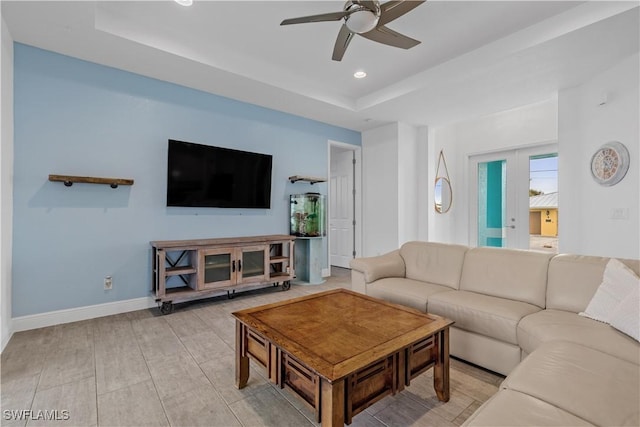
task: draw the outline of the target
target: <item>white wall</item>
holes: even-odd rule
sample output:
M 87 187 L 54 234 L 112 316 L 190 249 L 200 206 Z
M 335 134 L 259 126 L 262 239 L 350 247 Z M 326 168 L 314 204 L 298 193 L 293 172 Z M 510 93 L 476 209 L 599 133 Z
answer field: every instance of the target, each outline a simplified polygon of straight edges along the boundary
M 433 185 L 434 181 L 430 179 L 430 170 L 433 157 L 429 151 L 429 146 L 428 142 L 429 136 L 429 128 L 425 126 L 417 128 L 416 132 L 417 146 L 416 157 L 418 161 L 416 177 L 414 177 L 418 182 L 417 212 L 418 218 L 417 240 L 425 242 L 428 238 L 428 233 L 429 223 L 428 219 L 430 212 L 433 208 L 433 198 L 430 192 L 433 191 Z
M 418 169 L 418 164 L 417 149 L 418 145 L 417 136 L 417 130 L 412 126 L 402 123 L 398 123 L 398 213 L 399 217 L 398 232 L 398 244 L 401 245 L 408 241 L 416 239 L 418 231 L 418 201 L 419 197 L 418 186 L 419 182 L 416 178 Z
M 11 272 L 12 258 L 12 223 L 13 201 L 12 181 L 13 175 L 13 40 L 3 19 L 0 12 L 1 53 L 0 58 L 0 127 L 1 131 L 0 138 L 0 191 L 1 195 L 0 224 L 0 341 L 0 350 L 4 349 L 11 336 L 11 320 L 12 316 L 11 299 L 12 276 Z
M 434 182 L 438 153 L 443 150 L 450 176 L 453 193 L 453 202 L 451 210 L 444 214 L 437 214 L 433 209 L 429 209 L 429 231 L 428 240 L 450 243 L 469 244 L 469 206 L 468 165 L 470 155 L 553 142 L 557 139 L 557 99 L 551 99 L 547 101 L 445 126 L 429 129 L 429 154 L 431 158 L 429 174 L 430 181 Z M 429 200 L 433 202 L 433 190 L 430 189 Z
M 559 224 L 559 250 L 563 252 L 632 258 L 640 258 L 640 141 L 639 122 L 640 112 L 639 79 L 640 74 L 639 57 L 636 53 L 581 86 L 561 91 L 559 97 L 559 185 L 561 217 Z M 593 180 L 590 173 L 590 159 L 599 146 L 610 141 L 620 141 L 628 148 L 631 159 L 629 169 L 624 179 L 613 187 L 602 187 Z M 612 209 L 623 209 L 627 214 L 627 219 L 612 219 Z M 605 105 L 599 106 L 601 97 L 606 92 L 608 100 Z M 561 218 L 571 218 L 570 222 Z
M 385 253 L 398 248 L 398 123 L 389 124 L 362 133 L 363 177 L 363 256 L 373 256 Z
M 414 127 L 405 123 L 396 122 L 367 131 L 362 133 L 363 166 L 363 185 L 364 221 L 363 256 L 374 256 L 394 250 L 407 241 L 418 240 L 422 234 L 426 237 L 427 221 L 426 213 L 427 195 L 429 185 L 426 181 L 428 164 L 427 153 L 427 129 Z

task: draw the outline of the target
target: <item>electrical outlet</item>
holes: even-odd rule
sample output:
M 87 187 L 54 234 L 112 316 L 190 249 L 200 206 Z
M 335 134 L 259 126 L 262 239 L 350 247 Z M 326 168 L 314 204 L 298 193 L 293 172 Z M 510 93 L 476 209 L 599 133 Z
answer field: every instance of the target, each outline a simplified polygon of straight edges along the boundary
M 104 290 L 111 290 L 113 285 L 112 278 L 111 276 L 106 276 L 104 279 Z

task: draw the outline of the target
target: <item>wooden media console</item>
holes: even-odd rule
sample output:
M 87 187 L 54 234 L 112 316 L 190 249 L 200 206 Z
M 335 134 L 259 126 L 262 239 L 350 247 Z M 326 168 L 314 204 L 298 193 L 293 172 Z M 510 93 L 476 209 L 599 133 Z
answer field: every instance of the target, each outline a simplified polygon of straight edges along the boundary
M 287 235 L 267 235 L 260 236 L 187 240 L 155 241 L 150 242 L 153 252 L 153 291 L 157 302 L 161 304 L 161 313 L 166 314 L 172 312 L 174 303 L 226 294 L 230 298 L 237 292 L 272 285 L 276 286 L 281 285 L 283 290 L 289 289 L 291 280 L 295 277 L 294 250 L 295 237 Z

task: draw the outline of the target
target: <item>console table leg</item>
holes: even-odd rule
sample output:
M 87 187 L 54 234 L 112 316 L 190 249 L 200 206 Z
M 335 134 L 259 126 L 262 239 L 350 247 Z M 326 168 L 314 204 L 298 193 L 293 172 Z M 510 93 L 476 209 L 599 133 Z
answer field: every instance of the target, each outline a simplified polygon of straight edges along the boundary
M 249 378 L 249 359 L 246 353 L 245 338 L 246 334 L 245 327 L 240 321 L 236 321 L 236 364 L 235 368 L 236 386 L 240 389 L 246 386 Z
M 324 379 L 321 379 L 321 412 L 320 414 L 322 427 L 340 427 L 344 426 L 345 400 L 345 381 L 342 380 L 332 384 Z
M 444 402 L 448 402 L 450 398 L 449 364 L 449 329 L 447 328 L 437 334 L 438 342 L 438 356 L 434 368 L 434 386 L 438 399 Z

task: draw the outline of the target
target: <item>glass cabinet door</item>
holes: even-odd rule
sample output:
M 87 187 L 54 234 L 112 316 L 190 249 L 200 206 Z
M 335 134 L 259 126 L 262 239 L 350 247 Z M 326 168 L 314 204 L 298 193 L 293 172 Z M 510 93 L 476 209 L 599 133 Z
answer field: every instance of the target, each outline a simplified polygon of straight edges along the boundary
M 232 285 L 235 280 L 235 263 L 233 251 L 228 249 L 213 249 L 204 251 L 200 258 L 200 262 L 202 282 L 200 288 L 207 289 Z
M 237 257 L 240 261 L 237 282 L 242 282 L 246 283 L 251 282 L 259 282 L 265 280 L 267 271 L 267 263 L 268 261 L 267 250 L 265 246 L 257 246 L 253 247 L 238 248 L 238 252 Z

